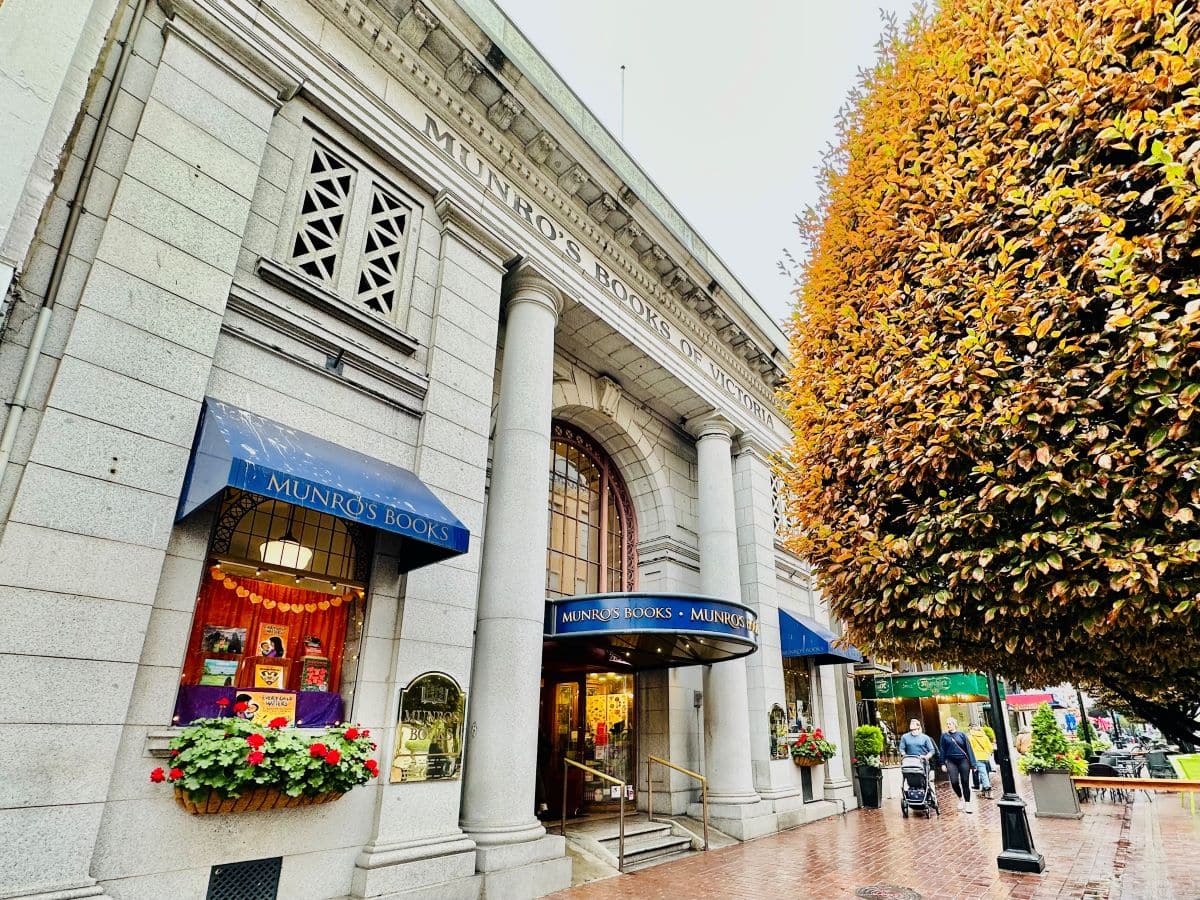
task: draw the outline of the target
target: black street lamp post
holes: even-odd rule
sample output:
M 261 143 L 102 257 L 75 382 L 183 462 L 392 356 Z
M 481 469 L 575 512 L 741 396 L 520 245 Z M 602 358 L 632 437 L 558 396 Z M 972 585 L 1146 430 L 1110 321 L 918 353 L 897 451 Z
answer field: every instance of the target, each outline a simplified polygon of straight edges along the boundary
M 1002 850 L 997 859 L 999 869 L 1027 873 L 1042 873 L 1045 869 L 1045 859 L 1034 847 L 1026 812 L 1026 804 L 1017 793 L 1014 773 L 1009 752 L 1008 731 L 995 675 L 990 672 L 987 676 L 989 698 L 995 724 L 996 740 L 995 752 L 1001 775 L 1004 796 L 997 802 L 1001 815 Z

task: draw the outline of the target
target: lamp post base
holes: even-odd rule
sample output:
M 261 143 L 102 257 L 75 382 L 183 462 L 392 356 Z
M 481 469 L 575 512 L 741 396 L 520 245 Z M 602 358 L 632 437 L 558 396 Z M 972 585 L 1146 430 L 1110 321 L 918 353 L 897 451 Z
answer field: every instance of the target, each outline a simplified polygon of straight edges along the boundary
M 1045 861 L 1043 856 L 1034 849 L 1024 801 L 1017 794 L 1010 794 L 997 801 L 1001 816 L 1002 851 L 997 859 L 999 870 L 1027 873 L 1042 873 L 1045 869 Z

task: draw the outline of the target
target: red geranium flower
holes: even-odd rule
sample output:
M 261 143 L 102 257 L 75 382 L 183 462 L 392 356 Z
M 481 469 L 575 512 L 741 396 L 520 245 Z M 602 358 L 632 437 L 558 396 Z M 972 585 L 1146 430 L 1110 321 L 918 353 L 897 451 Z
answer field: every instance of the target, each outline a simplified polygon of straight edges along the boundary
M 235 713 L 241 713 L 246 711 L 248 707 L 248 703 L 244 701 L 239 701 L 241 702 L 236 703 L 233 708 Z
M 814 733 L 814 737 L 818 740 L 823 740 L 824 738 L 821 729 L 816 729 Z
M 228 706 L 230 702 L 229 698 L 222 697 L 214 701 L 216 705 L 223 708 Z
M 359 735 L 359 731 L 355 728 L 348 728 L 344 734 L 345 739 L 351 741 L 358 739 Z
M 184 773 L 179 767 L 173 767 L 168 774 L 168 778 L 173 781 L 177 780 L 183 777 Z
M 175 757 L 173 756 L 178 756 L 180 752 L 178 749 L 174 749 L 170 750 L 170 756 Z
M 799 743 L 804 744 L 809 740 L 809 735 L 802 732 L 799 736 Z
M 262 763 L 265 757 L 264 753 L 258 750 L 254 750 L 248 754 L 246 762 L 251 766 L 256 766 Z
M 268 727 L 272 729 L 278 729 L 286 726 L 289 724 L 289 720 L 285 717 L 275 717 L 268 723 Z
M 256 750 L 262 746 L 265 741 L 265 737 L 260 733 L 252 733 L 246 737 L 246 741 L 249 746 Z
M 317 743 L 310 745 L 310 756 L 314 758 L 323 758 L 328 751 L 327 747 L 322 743 Z
M 336 750 L 329 750 L 324 757 L 325 763 L 332 765 L 336 765 L 340 762 L 341 756 L 340 751 Z
M 371 742 L 370 747 L 372 751 L 376 750 L 377 749 L 377 745 L 375 742 Z
M 378 762 L 372 758 L 365 761 L 364 765 L 371 777 L 377 777 L 378 773 Z
M 361 732 L 361 736 L 365 738 L 370 736 L 370 730 L 368 729 L 363 729 Z
M 160 783 L 165 780 L 166 776 L 162 767 L 159 767 L 152 770 L 149 777 L 153 783 Z

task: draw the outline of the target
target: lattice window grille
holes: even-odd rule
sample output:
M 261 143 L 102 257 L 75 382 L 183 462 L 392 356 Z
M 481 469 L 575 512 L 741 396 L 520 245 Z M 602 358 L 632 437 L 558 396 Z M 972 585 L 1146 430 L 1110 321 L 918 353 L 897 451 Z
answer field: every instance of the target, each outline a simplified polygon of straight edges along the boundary
M 344 234 L 356 172 L 339 157 L 318 143 L 314 142 L 308 171 L 303 186 L 300 216 L 292 251 L 292 263 L 308 275 L 325 284 L 333 285 L 337 263 L 342 251 Z
M 788 510 L 788 495 L 785 483 L 779 474 L 773 472 L 771 480 L 775 535 L 778 540 L 784 541 L 793 535 L 799 524 L 797 519 Z
M 211 868 L 206 900 L 277 900 L 282 858 L 276 857 L 265 859 L 216 865 Z
M 356 299 L 370 310 L 390 318 L 394 313 L 400 286 L 400 275 L 403 262 L 405 233 L 408 221 L 408 209 L 396 199 L 378 187 L 373 187 L 371 194 L 371 203 L 357 288 Z

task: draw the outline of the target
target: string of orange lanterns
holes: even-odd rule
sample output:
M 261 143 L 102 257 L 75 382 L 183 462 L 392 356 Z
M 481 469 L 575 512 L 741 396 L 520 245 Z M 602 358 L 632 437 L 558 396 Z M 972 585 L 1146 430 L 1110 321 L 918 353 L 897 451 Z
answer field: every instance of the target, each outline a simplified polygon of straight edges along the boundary
M 341 595 L 333 595 L 327 600 L 302 603 L 279 602 L 263 596 L 247 587 L 237 579 L 225 572 L 218 566 L 213 566 L 210 570 L 211 579 L 221 582 L 224 588 L 235 592 L 236 596 L 255 605 L 261 604 L 265 610 L 277 609 L 281 612 L 310 613 L 340 607 L 345 600 Z

